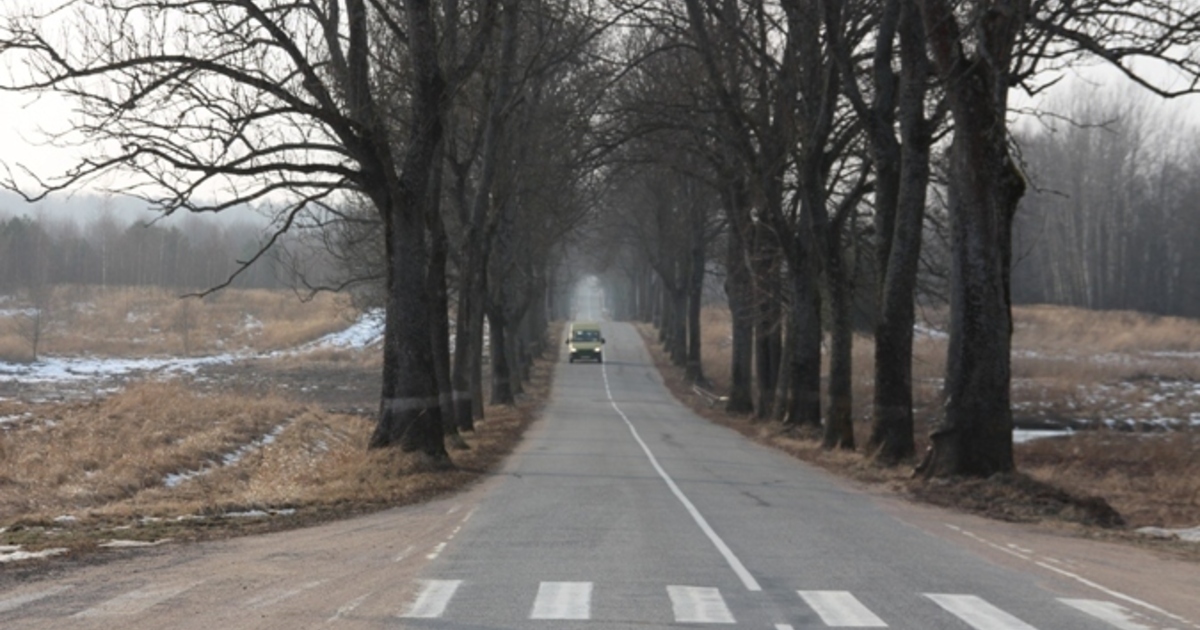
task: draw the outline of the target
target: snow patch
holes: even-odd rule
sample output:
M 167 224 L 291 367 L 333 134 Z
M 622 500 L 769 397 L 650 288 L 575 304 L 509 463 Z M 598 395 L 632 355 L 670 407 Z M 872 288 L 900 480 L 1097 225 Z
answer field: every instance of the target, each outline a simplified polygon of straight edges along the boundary
M 131 540 L 111 540 L 97 545 L 103 548 L 136 548 L 151 547 L 160 545 L 172 540 L 168 538 L 151 542 Z
M 0 362 L 0 378 L 14 377 L 24 383 L 47 383 L 81 381 L 99 378 L 121 377 L 137 372 L 155 372 L 167 374 L 184 373 L 194 373 L 202 366 L 230 364 L 250 356 L 231 354 L 224 354 L 207 357 L 189 358 L 178 357 L 131 359 L 105 358 L 77 358 L 45 357 L 36 363 L 24 364 Z
M 43 559 L 67 553 L 69 549 L 63 548 L 55 548 L 47 549 L 35 552 L 28 552 L 24 551 L 18 546 L 0 546 L 0 564 L 11 563 L 27 560 L 36 559 Z
M 251 510 L 240 512 L 230 512 L 222 515 L 223 518 L 236 518 L 240 519 L 249 518 L 265 518 L 273 516 L 290 516 L 296 513 L 296 509 L 282 509 L 276 510 Z
M 1069 429 L 1057 430 L 1025 429 L 1014 429 L 1013 434 L 1013 443 L 1018 444 L 1025 443 L 1040 439 L 1059 437 L 1066 437 L 1071 435 L 1075 432 Z
M 208 474 L 221 468 L 234 465 L 241 461 L 248 454 L 274 443 L 289 423 L 285 423 L 276 427 L 270 432 L 258 439 L 241 447 L 235 451 L 223 455 L 220 462 L 213 462 L 201 469 L 169 474 L 164 478 L 163 483 L 167 488 L 174 488 L 187 481 L 200 476 Z
M 363 349 L 383 339 L 385 316 L 383 309 L 373 309 L 360 315 L 356 322 L 344 330 L 327 335 L 300 347 L 298 351 L 309 351 L 324 348 L 336 348 Z
M 949 334 L 947 332 L 930 327 L 925 326 L 917 323 L 914 327 L 914 333 L 918 336 L 922 336 L 939 340 L 944 340 L 949 338 Z
M 27 413 L 5 416 L 0 416 L 0 425 L 15 423 L 30 417 L 32 417 L 32 413 L 26 412 Z
M 1153 538 L 1166 539 L 1177 539 L 1187 542 L 1200 543 L 1200 526 L 1184 529 L 1171 529 L 1155 527 L 1146 527 L 1140 528 L 1135 532 L 1141 535 Z

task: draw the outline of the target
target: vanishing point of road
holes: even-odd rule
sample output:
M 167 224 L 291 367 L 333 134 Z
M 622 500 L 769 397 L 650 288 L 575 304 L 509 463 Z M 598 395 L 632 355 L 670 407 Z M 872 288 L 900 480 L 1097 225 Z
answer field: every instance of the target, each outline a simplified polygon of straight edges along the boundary
M 1200 628 L 1200 567 L 1132 548 L 1057 535 L 1031 527 L 992 522 L 872 494 L 710 423 L 683 408 L 665 389 L 637 332 L 630 325 L 605 322 L 605 363 L 559 363 L 551 402 L 508 463 L 490 479 L 455 497 L 317 527 L 263 536 L 139 551 L 77 566 L 57 565 L 34 580 L 0 582 L 0 629 L 138 629 L 213 630 L 326 628 L 332 630 L 408 628 L 438 630 L 530 629 L 585 630 L 720 627 L 765 630 L 824 628 L 891 628 L 915 630 L 1183 630 Z

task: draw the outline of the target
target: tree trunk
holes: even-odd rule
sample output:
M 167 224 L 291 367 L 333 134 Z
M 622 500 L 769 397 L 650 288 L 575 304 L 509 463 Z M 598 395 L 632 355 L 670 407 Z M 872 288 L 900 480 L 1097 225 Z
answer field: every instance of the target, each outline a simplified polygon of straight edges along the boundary
M 433 329 L 430 318 L 432 300 L 427 283 L 430 260 L 427 249 L 425 221 L 431 200 L 432 166 L 442 135 L 440 109 L 446 86 L 439 67 L 435 33 L 428 0 L 412 1 L 408 8 L 410 48 L 414 78 L 411 100 L 410 137 L 398 179 L 388 172 L 380 175 L 384 183 L 374 191 L 375 204 L 383 214 L 388 265 L 386 287 L 388 292 L 384 336 L 384 362 L 379 421 L 368 445 L 373 449 L 397 444 L 406 452 L 419 451 L 437 461 L 449 461 L 442 436 L 441 408 L 434 360 Z M 362 4 L 357 5 L 356 19 L 362 19 Z
M 737 222 L 731 219 L 726 254 L 726 273 L 725 289 L 731 313 L 731 379 L 729 396 L 725 410 L 732 414 L 753 413 L 752 382 L 753 350 L 753 316 L 751 306 L 752 299 L 750 274 L 746 264 L 746 255 L 742 233 Z M 744 195 L 735 191 L 726 203 L 728 213 L 740 212 L 740 198 Z
M 399 224 L 394 218 L 384 223 L 389 252 L 387 309 L 385 314 L 383 380 L 379 421 L 369 443 L 372 449 L 398 444 L 405 452 L 420 451 L 436 460 L 449 460 L 444 446 L 439 393 L 434 366 L 433 333 L 430 318 L 432 300 L 427 287 L 428 262 L 423 221 L 409 221 Z
M 825 270 L 830 301 L 830 335 L 829 412 L 824 426 L 823 447 L 828 449 L 839 448 L 852 451 L 855 447 L 852 401 L 852 344 L 853 340 L 851 291 L 843 257 L 841 221 L 833 221 L 827 236 Z
M 798 325 L 797 314 L 795 308 L 789 308 L 786 314 L 786 329 L 782 354 L 779 382 L 777 386 L 775 420 L 786 424 L 788 416 L 792 413 L 795 400 L 794 392 L 799 391 L 800 385 L 797 379 L 800 373 L 796 368 L 795 353 L 795 341 L 798 335 Z M 789 303 L 794 304 L 795 300 L 791 298 Z M 791 291 L 789 286 L 789 295 Z
M 485 418 L 484 399 L 483 371 L 484 361 L 483 352 L 485 348 L 485 314 L 481 298 L 473 311 L 469 329 L 472 340 L 472 344 L 475 349 L 470 367 L 470 378 L 471 406 L 473 421 L 479 421 Z M 486 289 L 481 279 L 479 296 L 485 295 Z
M 956 15 L 943 0 L 922 0 L 922 13 L 938 72 L 946 86 L 955 131 L 950 150 L 950 174 L 948 192 L 951 238 L 950 328 L 943 416 L 931 435 L 933 446 L 919 469 L 930 478 L 958 475 L 985 476 L 1013 470 L 1010 355 L 1011 331 L 1009 276 L 1012 219 L 1026 184 L 1007 152 L 1005 120 L 1008 71 L 1015 39 L 1024 22 L 1027 5 L 1021 2 L 996 2 L 973 28 L 982 29 L 986 46 L 969 57 L 962 46 Z
M 512 384 L 512 363 L 510 357 L 510 346 L 507 339 L 507 332 L 502 317 L 499 317 L 489 309 L 488 318 L 489 323 L 492 373 L 491 405 L 512 405 L 516 402 Z
M 473 267 L 468 263 L 466 267 L 460 270 L 458 309 L 456 315 L 455 342 L 452 381 L 452 387 L 455 410 L 455 423 L 460 431 L 474 431 L 473 394 L 471 378 L 475 364 L 481 360 L 481 349 L 476 345 L 476 337 L 474 333 L 475 311 L 482 310 L 479 301 L 474 274 L 469 270 Z
M 669 292 L 670 303 L 669 308 L 671 315 L 667 340 L 668 351 L 673 364 L 677 366 L 685 366 L 687 362 L 688 333 L 687 335 L 688 297 L 687 292 L 681 288 Z
M 690 275 L 687 285 L 687 338 L 686 378 L 689 382 L 707 386 L 702 365 L 702 331 L 701 327 L 703 292 L 705 272 L 705 248 L 702 231 L 700 229 L 699 241 L 693 243 Z
M 791 369 L 793 382 L 791 408 L 786 419 L 787 425 L 821 427 L 821 350 L 822 334 L 820 294 L 814 266 L 808 255 L 809 246 L 804 243 L 810 239 L 797 237 L 794 241 L 795 250 L 788 260 L 792 267 L 790 274 L 793 283 L 795 322 L 795 338 L 791 340 L 793 356 Z
M 875 387 L 873 405 L 873 424 L 867 448 L 884 464 L 894 464 L 915 455 L 912 379 L 913 328 L 915 321 L 915 296 L 930 168 L 931 133 L 924 113 L 928 62 L 925 50 L 924 31 L 917 8 L 904 2 L 900 24 L 902 85 L 899 102 L 899 118 L 901 133 L 900 163 L 901 169 L 896 200 L 896 216 L 891 231 L 879 235 L 891 245 L 880 254 L 881 283 L 879 317 L 875 330 Z
M 448 257 L 448 240 L 441 217 L 438 211 L 439 205 L 437 198 L 440 191 L 440 177 L 436 169 L 431 187 L 432 198 L 430 202 L 431 215 L 429 219 L 430 233 L 430 260 L 428 281 L 431 300 L 430 320 L 435 373 L 438 387 L 444 436 L 447 442 L 457 449 L 468 449 L 460 435 L 456 421 L 455 403 L 451 381 L 451 362 L 449 316 L 449 301 L 447 287 L 446 268 Z M 440 158 L 434 162 L 441 164 Z
M 754 280 L 757 317 L 755 324 L 755 364 L 759 399 L 756 408 L 756 417 L 761 420 L 770 418 L 774 408 L 782 340 L 778 284 L 780 280 L 778 250 L 773 237 L 767 236 L 767 228 L 760 224 L 755 237 L 755 248 L 751 255 L 755 266 L 755 276 Z

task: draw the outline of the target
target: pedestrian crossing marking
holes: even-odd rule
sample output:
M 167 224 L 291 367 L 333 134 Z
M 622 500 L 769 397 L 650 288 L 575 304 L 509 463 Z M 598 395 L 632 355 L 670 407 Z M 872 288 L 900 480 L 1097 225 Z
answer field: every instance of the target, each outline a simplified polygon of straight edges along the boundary
M 593 613 L 595 582 L 540 581 L 527 616 L 529 620 L 591 621 Z M 797 600 L 797 611 L 805 604 L 820 620 L 824 628 L 889 628 L 888 624 L 849 591 L 795 590 L 802 604 Z M 916 595 L 927 599 L 974 630 L 1037 630 L 1035 627 L 975 595 L 959 594 L 922 593 Z M 718 587 L 670 585 L 666 587 L 675 623 L 696 624 L 737 624 L 736 619 Z M 108 618 L 148 613 L 154 606 L 165 603 L 202 583 L 196 582 L 146 586 L 108 599 L 72 615 L 77 618 Z M 420 580 L 416 596 L 406 610 L 395 615 L 400 618 L 421 619 L 442 619 L 452 607 L 464 608 L 455 598 L 461 599 L 462 580 Z M 1155 630 L 1156 626 L 1146 618 L 1112 601 L 1085 599 L 1059 598 L 1054 601 L 1086 615 L 1114 630 Z M 310 581 L 291 587 L 270 588 L 241 604 L 245 608 L 267 608 L 320 586 L 325 581 Z M 0 599 L 0 613 L 8 613 L 75 588 L 65 584 L 9 594 Z M 328 621 L 337 621 L 369 599 L 369 594 L 361 596 L 338 609 Z M 774 630 L 794 630 L 790 623 L 774 623 Z
M 542 620 L 590 620 L 593 582 L 541 582 L 529 619 Z
M 47 589 L 21 595 L 14 596 L 4 599 L 0 599 L 0 613 L 2 613 L 17 609 L 25 605 L 53 596 L 71 589 L 74 587 L 67 585 L 61 585 Z
M 672 603 L 676 623 L 699 623 L 730 624 L 737 623 L 717 588 L 686 586 L 668 586 L 667 591 Z
M 73 616 L 84 618 L 93 617 L 134 615 L 143 612 L 156 605 L 166 601 L 196 586 L 199 582 L 166 586 L 151 586 L 135 590 L 113 598 L 77 613 Z
M 421 589 L 416 600 L 408 611 L 398 616 L 404 618 L 439 618 L 444 614 L 448 604 L 462 583 L 462 580 L 421 580 Z
M 1153 630 L 1151 627 L 1135 622 L 1133 615 L 1129 610 L 1115 603 L 1105 601 L 1081 599 L 1070 599 L 1060 598 L 1059 601 L 1091 616 L 1106 622 L 1120 630 Z
M 884 628 L 888 625 L 872 612 L 849 592 L 845 591 L 797 591 L 798 595 L 812 608 L 827 626 L 832 627 L 855 628 Z
M 935 594 L 926 594 L 927 597 L 949 612 L 977 630 L 1037 630 L 1032 626 L 994 606 L 981 598 L 973 595 Z
M 326 583 L 326 580 L 319 580 L 306 583 L 297 587 L 290 588 L 286 587 L 270 589 L 252 598 L 244 603 L 244 607 L 252 609 L 260 609 L 270 607 L 297 596 L 309 590 L 313 589 Z

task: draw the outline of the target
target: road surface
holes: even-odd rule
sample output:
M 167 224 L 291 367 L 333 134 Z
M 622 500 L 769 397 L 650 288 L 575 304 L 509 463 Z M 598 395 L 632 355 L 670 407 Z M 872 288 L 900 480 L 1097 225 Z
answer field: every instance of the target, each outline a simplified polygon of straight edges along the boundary
M 517 453 L 500 473 L 458 497 L 299 531 L 141 552 L 100 564 L 57 570 L 36 580 L 0 582 L 0 627 L 5 630 L 98 628 L 235 630 L 272 628 L 567 629 L 722 627 L 768 630 L 815 628 L 892 628 L 918 630 L 1179 630 L 1200 628 L 1200 568 L 1120 546 L 1070 539 L 874 496 L 690 414 L 667 393 L 633 327 L 605 322 L 605 364 L 560 362 L 551 402 Z

